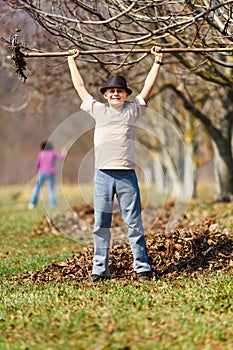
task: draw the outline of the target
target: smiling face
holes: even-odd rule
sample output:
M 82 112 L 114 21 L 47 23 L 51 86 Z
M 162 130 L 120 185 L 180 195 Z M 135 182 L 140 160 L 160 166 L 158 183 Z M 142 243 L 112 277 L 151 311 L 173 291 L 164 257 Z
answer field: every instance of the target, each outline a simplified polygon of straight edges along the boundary
M 109 88 L 105 91 L 104 96 L 104 98 L 109 102 L 110 106 L 117 109 L 122 107 L 124 103 L 124 101 L 128 98 L 128 94 L 124 89 L 120 88 Z

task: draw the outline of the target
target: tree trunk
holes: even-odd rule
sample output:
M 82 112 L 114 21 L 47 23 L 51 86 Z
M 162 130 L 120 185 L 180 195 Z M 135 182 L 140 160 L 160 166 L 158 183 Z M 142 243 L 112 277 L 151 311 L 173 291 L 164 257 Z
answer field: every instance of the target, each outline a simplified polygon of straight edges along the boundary
M 214 195 L 215 200 L 220 201 L 230 201 L 233 193 L 233 161 L 231 149 L 230 145 L 232 144 L 228 140 L 228 145 L 225 145 L 223 141 L 218 139 L 213 139 L 213 145 L 215 165 L 215 175 L 214 173 L 215 178 Z
M 192 163 L 193 155 L 193 150 L 192 145 L 188 145 L 190 146 L 188 147 L 189 151 L 184 154 L 184 163 L 183 168 L 184 166 L 183 185 L 183 198 L 187 200 L 188 199 L 195 198 L 197 194 L 196 192 L 197 178 L 196 176 L 197 172 L 196 165 L 193 161 Z
M 161 164 L 158 158 L 155 157 L 153 161 L 154 170 L 155 178 L 156 188 L 159 195 L 164 194 L 166 189 L 165 188 L 165 179 L 163 166 Z

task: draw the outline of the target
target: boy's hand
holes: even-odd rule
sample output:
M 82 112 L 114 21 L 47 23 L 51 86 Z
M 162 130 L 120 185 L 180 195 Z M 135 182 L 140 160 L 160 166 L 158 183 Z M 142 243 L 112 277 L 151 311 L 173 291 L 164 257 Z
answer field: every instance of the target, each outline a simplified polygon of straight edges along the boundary
M 154 55 L 155 59 L 156 60 L 161 62 L 162 61 L 163 53 L 161 51 L 161 47 L 157 46 L 153 46 L 151 49 L 151 53 Z
M 77 49 L 72 49 L 74 50 L 70 50 L 69 53 L 68 59 L 76 59 L 79 55 L 79 50 Z

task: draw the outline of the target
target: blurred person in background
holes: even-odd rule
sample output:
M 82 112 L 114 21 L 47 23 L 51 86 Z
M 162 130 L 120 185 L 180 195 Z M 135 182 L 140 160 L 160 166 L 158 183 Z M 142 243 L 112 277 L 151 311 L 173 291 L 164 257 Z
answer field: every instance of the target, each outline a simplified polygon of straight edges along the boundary
M 43 141 L 40 146 L 40 151 L 37 158 L 36 164 L 39 171 L 36 185 L 29 203 L 28 204 L 28 209 L 34 209 L 38 202 L 38 198 L 42 187 L 46 180 L 48 184 L 49 196 L 49 204 L 51 207 L 55 207 L 57 202 L 56 203 L 55 186 L 56 162 L 58 160 L 63 162 L 66 158 L 66 154 L 60 154 L 54 151 L 52 143 L 47 141 Z

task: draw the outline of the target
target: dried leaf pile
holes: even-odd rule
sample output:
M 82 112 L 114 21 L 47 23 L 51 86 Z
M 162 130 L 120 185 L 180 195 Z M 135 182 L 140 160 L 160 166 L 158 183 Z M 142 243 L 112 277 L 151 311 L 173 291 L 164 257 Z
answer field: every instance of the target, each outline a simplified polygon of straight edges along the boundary
M 205 216 L 197 216 L 194 221 L 194 217 L 184 217 L 182 222 L 177 229 L 169 233 L 165 234 L 165 227 L 173 209 L 173 205 L 168 203 L 158 217 L 158 210 L 151 208 L 147 211 L 147 215 L 143 220 L 153 222 L 153 214 L 156 218 L 153 224 L 150 224 L 150 229 L 146 231 L 146 238 L 149 255 L 154 273 L 154 280 L 163 276 L 174 278 L 178 278 L 182 274 L 193 276 L 204 273 L 220 270 L 233 272 L 233 234 L 232 229 L 224 228 L 224 221 L 216 219 L 217 214 Z M 41 271 L 29 273 L 22 277 L 23 281 L 31 280 L 40 283 L 46 283 L 50 281 L 62 282 L 67 280 L 71 280 L 75 282 L 83 281 L 91 274 L 93 254 L 93 248 L 91 244 L 83 247 L 81 251 L 74 256 L 64 261 L 59 262 L 55 261 L 51 265 L 47 266 Z M 114 213 L 112 229 L 116 236 L 123 235 L 125 240 L 118 239 L 113 244 L 110 253 L 110 270 L 112 274 L 112 278 L 120 278 L 128 280 L 136 279 L 133 270 L 133 261 L 130 247 L 125 238 L 127 236 L 120 213 Z M 71 219 L 69 213 L 68 218 L 64 213 L 60 217 L 60 229 L 57 228 L 59 220 L 56 216 L 56 228 L 52 221 L 45 218 L 38 224 L 34 231 L 34 234 L 58 234 L 62 227 L 69 227 L 70 231 L 64 232 L 72 236 L 74 231 L 81 230 L 88 234 L 91 242 L 91 228 L 90 224 L 93 224 L 93 208 L 85 204 L 80 204 L 73 209 L 78 214 Z M 233 210 L 229 203 L 229 210 L 228 215 L 232 216 Z

